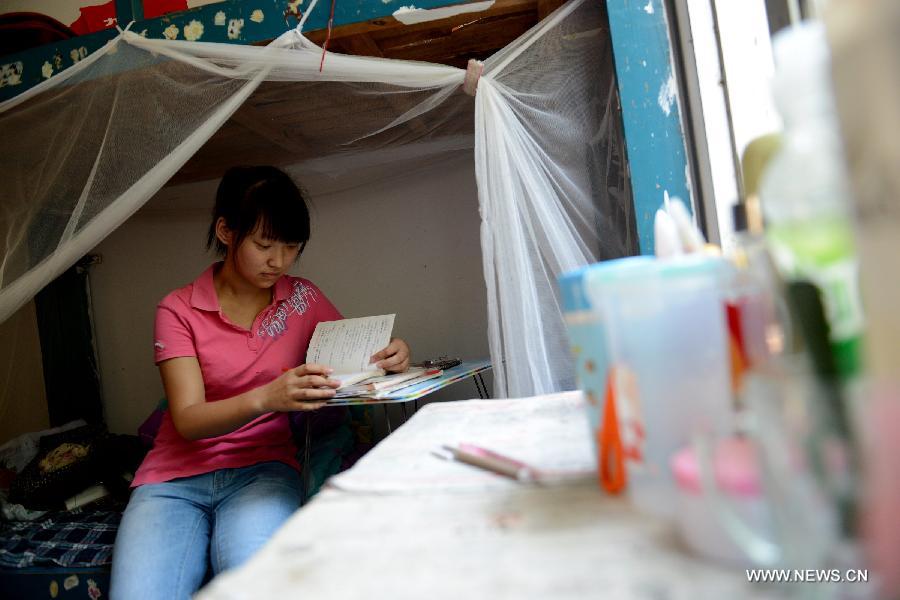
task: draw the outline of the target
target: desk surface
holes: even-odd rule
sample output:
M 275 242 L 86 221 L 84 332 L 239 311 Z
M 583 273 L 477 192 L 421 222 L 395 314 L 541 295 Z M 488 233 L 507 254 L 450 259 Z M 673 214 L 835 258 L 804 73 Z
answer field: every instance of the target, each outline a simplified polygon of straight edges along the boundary
M 623 500 L 610 498 L 595 485 L 595 467 L 580 393 L 568 393 L 516 400 L 475 400 L 427 405 L 350 470 L 338 476 L 310 504 L 298 511 L 256 556 L 243 567 L 216 578 L 196 596 L 200 600 L 220 600 L 238 598 L 483 598 L 492 600 L 531 598 L 587 598 L 672 599 L 761 597 L 748 585 L 742 570 L 722 568 L 693 558 L 680 549 L 670 525 L 637 513 Z M 464 465 L 437 459 L 429 453 L 437 444 L 471 441 L 545 468 L 585 473 L 584 480 L 553 487 L 528 486 Z

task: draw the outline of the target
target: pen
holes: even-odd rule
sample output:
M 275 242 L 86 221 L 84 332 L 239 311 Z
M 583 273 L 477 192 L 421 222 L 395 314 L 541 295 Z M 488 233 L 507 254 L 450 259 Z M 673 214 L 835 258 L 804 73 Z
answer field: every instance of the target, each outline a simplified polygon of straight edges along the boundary
M 489 450 L 470 444 L 461 444 L 457 447 L 445 445 L 441 448 L 447 455 L 436 453 L 443 458 L 447 458 L 496 473 L 523 482 L 535 482 L 538 478 L 538 474 L 535 469 L 523 463 Z

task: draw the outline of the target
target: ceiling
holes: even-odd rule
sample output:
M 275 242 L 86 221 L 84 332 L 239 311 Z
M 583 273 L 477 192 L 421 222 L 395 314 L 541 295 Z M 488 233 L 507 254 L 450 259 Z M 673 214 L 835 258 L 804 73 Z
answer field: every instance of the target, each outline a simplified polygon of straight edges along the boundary
M 392 17 L 350 25 L 333 29 L 329 49 L 347 54 L 433 62 L 464 68 L 470 58 L 483 60 L 522 34 L 565 2 L 558 0 L 497 0 L 490 9 L 476 13 L 468 13 L 446 19 L 412 25 L 404 25 Z M 326 30 L 308 33 L 309 39 L 320 45 L 325 41 Z
M 273 164 L 283 166 L 316 156 L 317 140 L 324 136 L 341 139 L 341 128 L 346 125 L 346 111 L 354 109 L 335 94 L 308 94 L 302 102 L 297 102 L 295 84 L 266 82 L 232 117 L 183 167 L 168 183 L 173 185 L 219 177 L 224 170 L 235 164 Z M 334 28 L 329 41 L 329 51 L 354 55 L 432 62 L 465 68 L 469 59 L 483 60 L 521 35 L 562 4 L 563 0 L 497 0 L 489 10 L 413 25 L 405 25 L 390 17 Z M 383 114 L 397 114 L 404 102 L 398 95 L 385 94 Z M 308 39 L 321 46 L 326 39 L 326 30 L 307 32 Z M 423 126 L 412 121 L 411 129 Z

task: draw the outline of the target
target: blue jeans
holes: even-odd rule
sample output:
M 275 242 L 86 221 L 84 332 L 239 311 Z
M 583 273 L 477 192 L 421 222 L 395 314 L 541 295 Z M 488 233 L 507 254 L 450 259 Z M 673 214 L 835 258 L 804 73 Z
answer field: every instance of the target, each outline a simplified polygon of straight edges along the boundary
M 301 483 L 299 474 L 293 467 L 277 462 L 267 462 L 238 469 L 223 469 L 209 473 L 156 484 L 145 484 L 134 490 L 122 519 L 114 546 L 110 594 L 112 600 L 164 599 L 177 600 L 188 598 L 203 584 L 208 567 L 216 574 L 241 564 L 253 555 L 300 505 Z

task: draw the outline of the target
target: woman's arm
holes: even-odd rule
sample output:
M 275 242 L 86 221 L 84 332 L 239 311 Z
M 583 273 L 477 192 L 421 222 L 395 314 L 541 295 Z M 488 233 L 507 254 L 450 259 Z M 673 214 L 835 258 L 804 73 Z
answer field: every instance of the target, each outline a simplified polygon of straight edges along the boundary
M 194 357 L 180 357 L 162 361 L 159 366 L 174 425 L 179 434 L 186 439 L 193 440 L 214 437 L 232 432 L 257 417 L 268 412 L 281 412 L 316 409 L 322 407 L 327 399 L 332 397 L 339 382 L 327 378 L 332 369 L 316 364 L 303 365 L 287 371 L 269 383 L 233 397 L 213 402 L 206 402 L 203 380 L 198 360 Z

